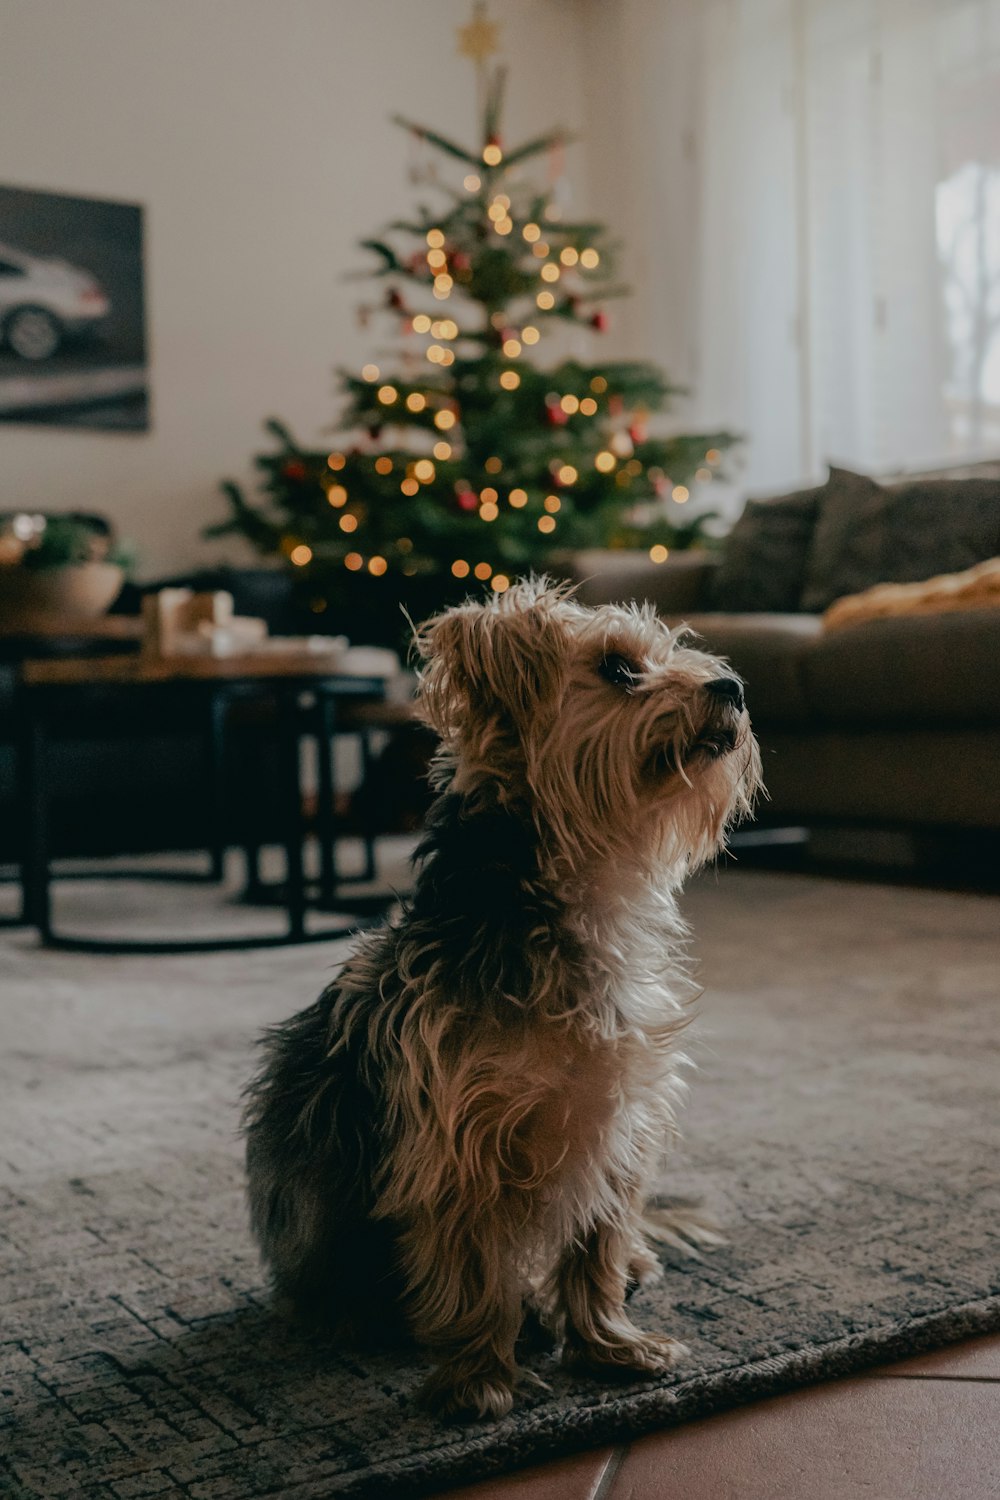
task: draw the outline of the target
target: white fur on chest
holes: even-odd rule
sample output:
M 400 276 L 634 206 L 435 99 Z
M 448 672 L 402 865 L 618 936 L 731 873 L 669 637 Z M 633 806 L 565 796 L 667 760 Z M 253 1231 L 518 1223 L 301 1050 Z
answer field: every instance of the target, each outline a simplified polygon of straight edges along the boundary
M 557 1115 L 567 1148 L 548 1192 L 552 1237 L 563 1240 L 598 1221 L 628 1189 L 640 1198 L 647 1192 L 673 1136 L 675 1108 L 684 1087 L 679 1074 L 687 1061 L 680 1049 L 680 1034 L 686 1022 L 686 1007 L 695 992 L 683 966 L 684 929 L 671 895 L 649 894 L 647 886 L 632 905 L 621 903 L 577 920 L 576 927 L 586 946 L 587 994 L 577 998 L 576 1016 L 565 1031 L 568 1063 L 549 1078 L 557 1093 L 546 1124 L 553 1124 Z

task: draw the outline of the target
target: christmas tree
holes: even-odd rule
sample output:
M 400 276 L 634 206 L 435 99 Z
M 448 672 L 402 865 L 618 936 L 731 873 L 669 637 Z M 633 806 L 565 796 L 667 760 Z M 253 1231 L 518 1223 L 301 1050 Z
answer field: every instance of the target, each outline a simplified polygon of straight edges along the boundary
M 392 320 L 398 340 L 393 361 L 339 373 L 346 401 L 334 450 L 309 451 L 276 419 L 267 423 L 277 448 L 257 459 L 266 496 L 254 505 L 232 481 L 225 484 L 231 516 L 208 533 L 242 532 L 259 550 L 287 558 L 314 612 L 332 611 L 355 638 L 398 634 L 399 602 L 416 618 L 477 586 L 502 592 L 518 573 L 562 566 L 567 553 L 586 547 L 643 547 L 656 563 L 702 537 L 705 513 L 686 521 L 684 508 L 694 488 L 710 481 L 734 435 L 724 432 L 656 436 L 648 423 L 675 392 L 657 368 L 645 362 L 540 361 L 547 334 L 557 329 L 584 329 L 588 344 L 607 329 L 606 301 L 625 290 L 614 282 L 613 253 L 603 224 L 565 220 L 551 189 L 533 186 L 526 168 L 563 150 L 561 131 L 508 150 L 499 132 L 504 73 L 497 69 L 486 88 L 481 146 L 471 150 L 410 121 L 398 119 L 419 151 L 448 164 L 450 175 L 431 165 L 419 174 L 432 185 L 435 200 L 366 242 L 381 291 L 377 313 Z

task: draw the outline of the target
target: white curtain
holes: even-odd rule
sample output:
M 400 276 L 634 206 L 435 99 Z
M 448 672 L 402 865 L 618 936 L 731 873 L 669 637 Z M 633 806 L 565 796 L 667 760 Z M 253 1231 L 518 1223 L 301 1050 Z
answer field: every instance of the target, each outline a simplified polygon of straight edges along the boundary
M 821 473 L 828 459 L 876 473 L 1000 455 L 1000 0 L 703 0 L 694 7 L 679 0 L 687 20 L 699 16 L 698 48 L 687 60 L 700 77 L 697 337 L 692 376 L 698 414 L 739 427 L 749 435 L 747 487 L 772 490 Z M 669 27 L 673 3 L 661 13 Z

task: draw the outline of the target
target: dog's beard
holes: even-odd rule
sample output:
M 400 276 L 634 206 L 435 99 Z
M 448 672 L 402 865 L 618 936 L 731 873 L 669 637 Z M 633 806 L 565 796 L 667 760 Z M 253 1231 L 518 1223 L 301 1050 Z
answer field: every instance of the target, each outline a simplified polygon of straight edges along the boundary
M 698 736 L 692 748 L 691 759 L 702 756 L 710 760 L 715 760 L 732 753 L 736 749 L 738 741 L 738 733 L 736 727 L 731 725 L 722 725 L 712 728 L 707 728 Z
M 729 756 L 748 743 L 750 736 L 749 722 L 744 712 L 725 705 L 720 705 L 699 719 L 695 719 L 688 709 L 678 709 L 654 724 L 652 735 L 655 742 L 651 751 L 643 759 L 643 773 L 645 780 L 653 785 L 655 793 L 669 794 L 672 778 L 680 778 L 682 782 L 690 782 L 704 766 Z
M 749 811 L 758 773 L 755 744 L 745 716 L 722 708 L 696 720 L 686 711 L 657 712 L 652 707 L 646 723 L 604 725 L 598 734 L 563 718 L 531 769 L 531 799 L 544 815 L 554 809 L 548 828 L 553 834 L 557 861 L 582 873 L 586 866 L 608 865 L 624 876 L 629 868 L 648 874 L 658 871 L 669 880 L 671 866 L 680 877 L 713 856 L 724 843 L 726 827 Z
M 759 780 L 759 762 L 757 749 L 745 711 L 721 703 L 696 718 L 688 708 L 673 713 L 663 726 L 667 732 L 644 762 L 645 800 L 653 817 L 651 831 L 658 860 L 686 873 L 714 856 L 724 845 L 728 827 L 749 813 Z
M 706 727 L 693 741 L 685 745 L 670 741 L 656 748 L 648 758 L 646 764 L 647 775 L 658 780 L 667 780 L 685 770 L 695 770 L 700 763 L 718 760 L 734 752 L 738 747 L 740 736 L 736 726 L 720 725 L 715 727 Z

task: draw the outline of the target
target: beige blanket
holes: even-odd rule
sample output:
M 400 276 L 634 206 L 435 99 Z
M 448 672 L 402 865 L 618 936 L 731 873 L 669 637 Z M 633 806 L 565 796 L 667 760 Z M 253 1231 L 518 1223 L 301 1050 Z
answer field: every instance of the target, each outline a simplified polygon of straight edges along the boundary
M 838 599 L 824 612 L 823 623 L 825 630 L 840 629 L 874 619 L 913 614 L 924 614 L 1000 607 L 1000 557 L 994 557 L 961 572 L 936 576 L 919 582 L 903 584 L 890 583 L 877 585 L 863 592 Z

